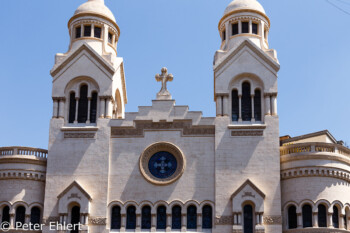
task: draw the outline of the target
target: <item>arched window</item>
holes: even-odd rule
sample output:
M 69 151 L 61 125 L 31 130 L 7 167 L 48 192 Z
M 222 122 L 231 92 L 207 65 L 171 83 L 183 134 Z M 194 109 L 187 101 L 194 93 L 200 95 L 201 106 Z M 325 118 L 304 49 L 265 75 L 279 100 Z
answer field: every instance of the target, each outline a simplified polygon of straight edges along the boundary
M 172 208 L 172 229 L 181 229 L 182 222 L 181 217 L 181 207 L 177 205 Z
M 41 213 L 40 209 L 37 207 L 33 207 L 31 210 L 31 215 L 30 222 L 33 224 L 40 224 L 41 220 L 40 222 Z
M 80 88 L 79 106 L 78 107 L 78 123 L 86 123 L 87 119 L 88 109 L 88 96 L 87 98 L 88 90 L 88 86 L 86 85 L 82 85 Z
M 76 97 L 74 92 L 72 92 L 70 93 L 69 106 L 69 123 L 74 123 L 75 119 L 76 105 Z
M 318 207 L 318 226 L 321 227 L 327 227 L 327 211 L 325 205 L 321 204 Z
M 121 227 L 121 208 L 119 206 L 115 206 L 112 208 L 111 217 L 111 229 L 120 229 Z
M 262 117 L 261 100 L 261 91 L 257 89 L 256 91 L 255 89 L 254 102 L 254 117 L 256 121 L 261 121 Z
M 309 205 L 304 205 L 302 209 L 303 226 L 304 228 L 308 227 L 312 227 L 312 207 Z
M 127 220 L 126 229 L 135 229 L 136 227 L 136 208 L 133 206 L 129 206 L 127 209 Z
M 344 219 L 343 218 L 344 225 L 344 227 L 347 231 L 348 229 L 347 224 L 348 226 L 347 219 L 347 215 L 346 213 L 343 217 Z
M 17 206 L 16 213 L 16 217 L 15 219 L 16 225 L 17 227 L 17 223 L 22 223 L 18 225 L 23 225 L 25 222 L 25 211 L 26 211 L 25 207 L 21 206 L 19 206 L 18 208 Z
M 157 229 L 166 229 L 166 217 L 167 219 L 166 212 L 166 207 L 164 206 L 159 206 L 157 209 Z
M 71 223 L 74 227 L 74 229 L 70 232 L 73 233 L 78 233 L 79 231 L 79 225 L 78 225 L 80 222 L 80 207 L 78 206 L 74 206 L 71 211 Z
M 98 93 L 94 92 L 93 91 L 91 100 L 90 113 L 90 122 L 92 123 L 96 123 L 97 107 L 97 94 Z
M 242 120 L 245 121 L 251 121 L 252 117 L 252 106 L 251 89 L 250 85 L 248 82 L 244 82 L 242 85 Z
M 253 208 L 252 206 L 248 204 L 249 205 L 245 205 L 243 209 L 243 213 L 244 217 L 243 221 L 244 225 L 244 233 L 253 233 L 253 220 L 254 222 L 253 215 Z
M 333 212 L 332 217 L 333 227 L 335 228 L 339 228 L 339 214 L 338 207 L 334 206 L 333 207 Z
M 205 205 L 202 210 L 202 228 L 205 229 L 211 229 L 212 227 L 212 207 L 209 205 Z
M 10 221 L 10 210 L 9 206 L 5 206 L 3 209 L 2 214 L 2 223 L 6 222 L 9 223 Z M 9 226 L 9 224 L 5 224 L 4 223 L 3 228 L 8 228 Z
M 142 214 L 141 218 L 142 216 L 141 228 L 144 229 L 151 229 L 151 207 L 149 206 L 144 206 L 142 209 Z
M 195 206 L 192 205 L 187 208 L 187 229 L 196 229 L 197 227 L 197 210 L 196 206 Z
M 296 207 L 293 205 L 288 208 L 288 229 L 293 229 L 297 228 L 297 220 Z
M 238 92 L 237 90 L 233 90 L 232 93 L 232 121 L 238 121 L 239 119 L 239 101 Z

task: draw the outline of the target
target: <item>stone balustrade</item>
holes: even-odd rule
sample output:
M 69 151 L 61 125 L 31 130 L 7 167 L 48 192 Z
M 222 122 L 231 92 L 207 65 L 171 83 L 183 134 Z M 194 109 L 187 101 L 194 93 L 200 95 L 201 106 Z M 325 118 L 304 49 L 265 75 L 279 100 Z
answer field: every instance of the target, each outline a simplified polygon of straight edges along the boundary
M 48 151 L 43 149 L 34 148 L 26 147 L 0 147 L 0 157 L 3 156 L 33 156 L 46 159 L 48 154 Z
M 296 229 L 284 230 L 283 233 L 342 233 L 349 232 L 349 230 L 342 229 L 330 228 L 320 228 L 316 227 L 318 228 L 310 228 Z
M 350 157 L 350 149 L 340 145 L 328 143 L 297 143 L 299 144 L 294 144 L 282 146 L 280 149 L 280 154 L 281 156 L 298 153 L 316 153 L 323 152 L 330 153 L 339 154 Z

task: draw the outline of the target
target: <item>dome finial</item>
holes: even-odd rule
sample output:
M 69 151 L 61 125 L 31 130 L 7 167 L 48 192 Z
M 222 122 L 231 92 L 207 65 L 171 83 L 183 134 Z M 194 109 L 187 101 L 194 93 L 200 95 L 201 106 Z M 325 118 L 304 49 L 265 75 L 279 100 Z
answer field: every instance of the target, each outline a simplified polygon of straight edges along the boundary
M 104 5 L 104 0 L 87 0 L 89 1 L 102 2 Z

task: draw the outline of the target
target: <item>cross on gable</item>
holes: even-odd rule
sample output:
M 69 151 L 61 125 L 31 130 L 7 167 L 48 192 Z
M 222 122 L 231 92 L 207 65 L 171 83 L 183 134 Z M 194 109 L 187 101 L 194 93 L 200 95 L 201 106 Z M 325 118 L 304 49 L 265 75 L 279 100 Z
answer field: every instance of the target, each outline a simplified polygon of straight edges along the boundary
M 162 74 L 157 74 L 155 77 L 157 81 L 158 82 L 162 82 L 162 86 L 160 91 L 157 94 L 157 99 L 160 100 L 167 100 L 172 98 L 168 90 L 167 89 L 167 82 L 169 82 L 173 81 L 173 76 L 172 74 L 168 74 L 168 70 L 165 67 L 161 69 Z

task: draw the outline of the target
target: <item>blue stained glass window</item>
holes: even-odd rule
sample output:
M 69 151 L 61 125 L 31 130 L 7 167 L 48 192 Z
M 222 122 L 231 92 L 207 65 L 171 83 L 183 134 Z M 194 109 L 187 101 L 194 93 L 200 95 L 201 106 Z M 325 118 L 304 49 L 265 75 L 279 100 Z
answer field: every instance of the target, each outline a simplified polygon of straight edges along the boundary
M 187 210 L 187 229 L 197 229 L 197 208 L 194 206 L 189 206 Z
M 205 229 L 211 229 L 212 227 L 212 207 L 208 205 L 206 205 L 203 207 L 202 214 L 203 216 L 202 221 L 202 227 Z
M 126 229 L 135 229 L 136 227 L 136 208 L 133 206 L 129 206 L 127 209 L 127 222 Z
M 166 212 L 166 208 L 165 206 L 161 206 L 157 208 L 157 229 L 166 229 L 166 217 L 167 219 Z
M 144 206 L 142 209 L 142 224 L 141 228 L 144 229 L 151 229 L 151 207 L 149 206 Z
M 149 170 L 153 176 L 162 179 L 168 178 L 174 174 L 177 168 L 177 161 L 175 157 L 170 153 L 169 152 L 161 151 L 162 152 L 158 152 L 151 157 L 148 164 Z
M 181 207 L 177 205 L 172 208 L 172 229 L 181 229 L 181 223 L 182 225 L 181 218 Z

